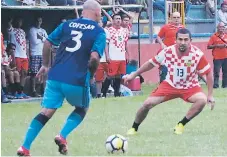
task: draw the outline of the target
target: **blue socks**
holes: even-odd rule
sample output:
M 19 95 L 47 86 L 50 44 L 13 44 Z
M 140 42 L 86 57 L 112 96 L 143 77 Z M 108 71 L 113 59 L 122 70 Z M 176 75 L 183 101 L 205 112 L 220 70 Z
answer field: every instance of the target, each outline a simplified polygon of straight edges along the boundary
M 32 143 L 35 139 L 43 127 L 49 119 L 48 117 L 42 114 L 38 114 L 32 121 L 30 125 L 26 134 L 24 142 L 22 146 L 27 149 L 29 150 Z
M 28 150 L 30 150 L 31 145 L 32 143 L 35 139 L 39 133 L 42 129 L 44 125 L 48 122 L 49 118 L 46 116 L 40 113 L 33 119 L 28 129 L 25 137 L 24 142 L 22 146 Z M 85 109 L 81 108 L 76 108 L 69 116 L 60 134 L 65 140 L 69 134 L 81 123 L 84 118 L 86 114 L 86 113 Z
M 84 118 L 86 114 L 86 113 L 85 109 L 81 108 L 76 108 L 69 116 L 67 119 L 66 123 L 65 124 L 60 133 L 60 134 L 65 140 L 70 133 L 71 132 L 81 123 Z

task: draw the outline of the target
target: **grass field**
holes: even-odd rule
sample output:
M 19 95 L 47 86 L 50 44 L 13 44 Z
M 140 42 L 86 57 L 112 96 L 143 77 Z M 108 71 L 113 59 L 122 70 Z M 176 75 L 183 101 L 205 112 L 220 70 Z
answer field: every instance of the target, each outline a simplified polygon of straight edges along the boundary
M 85 155 L 90 156 L 107 156 L 104 144 L 106 139 L 109 135 L 118 133 L 126 137 L 129 142 L 129 148 L 126 155 L 131 156 L 173 156 L 227 156 L 227 89 L 218 89 L 213 92 L 216 99 L 216 108 L 211 112 L 207 106 L 200 115 L 187 124 L 183 135 L 173 135 L 173 129 L 177 122 L 183 118 L 190 105 L 178 99 L 162 104 L 154 108 L 149 114 L 147 118 L 141 126 L 139 132 L 136 136 L 127 137 L 126 132 L 131 126 L 136 112 L 138 108 L 154 86 L 143 86 L 144 95 L 135 97 L 112 98 L 92 100 L 90 109 L 83 123 L 68 137 L 69 151 L 69 156 L 81 156 Z M 1 105 L 2 109 L 1 150 L 2 156 L 12 156 L 16 155 L 16 150 L 21 144 L 28 126 L 32 118 L 39 112 L 40 108 L 39 103 L 25 103 L 23 104 L 17 104 Z M 31 150 L 31 155 L 36 156 L 58 156 L 57 148 L 53 140 L 56 134 L 58 134 L 66 118 L 72 110 L 71 105 L 64 104 L 63 108 L 61 108 L 47 124 L 33 144 Z

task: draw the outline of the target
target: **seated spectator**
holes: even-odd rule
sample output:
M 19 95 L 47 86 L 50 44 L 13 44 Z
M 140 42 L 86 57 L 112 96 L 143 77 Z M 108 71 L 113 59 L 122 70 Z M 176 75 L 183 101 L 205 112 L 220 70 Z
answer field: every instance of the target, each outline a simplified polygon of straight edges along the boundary
M 165 0 L 153 0 L 153 7 L 154 9 L 158 9 L 158 10 L 162 11 L 162 12 L 165 16 Z
M 206 12 L 207 18 L 214 18 L 215 16 L 215 1 L 213 0 L 207 0 L 206 5 Z
M 227 4 L 223 3 L 221 4 L 221 8 L 222 9 L 218 10 L 218 21 L 221 22 L 223 22 L 226 26 L 227 24 Z
M 3 90 L 1 90 L 1 103 L 11 103 L 11 100 L 8 99 L 5 94 Z
M 11 43 L 10 42 L 7 46 L 6 51 L 2 59 L 2 72 L 1 70 L 2 76 L 2 88 L 4 92 L 7 96 L 9 98 L 14 98 L 14 97 L 19 99 L 23 99 L 23 95 L 21 94 L 22 92 L 20 86 L 20 76 L 18 71 L 17 71 L 15 58 L 14 53 L 14 52 L 16 48 L 15 44 Z M 11 96 L 8 92 L 6 84 L 6 78 L 8 78 L 9 88 L 11 92 Z

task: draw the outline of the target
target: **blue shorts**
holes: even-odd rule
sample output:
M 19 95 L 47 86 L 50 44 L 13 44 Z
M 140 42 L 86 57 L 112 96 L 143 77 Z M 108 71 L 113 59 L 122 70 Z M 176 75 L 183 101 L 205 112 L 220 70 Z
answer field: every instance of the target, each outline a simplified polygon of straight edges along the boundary
M 77 107 L 86 108 L 90 107 L 89 106 L 90 100 L 90 89 L 89 87 L 85 87 L 67 84 L 65 83 L 52 80 L 47 80 L 44 96 L 41 105 L 42 107 L 50 109 L 56 109 L 61 107 L 63 103 L 64 99 L 66 99 L 70 105 Z

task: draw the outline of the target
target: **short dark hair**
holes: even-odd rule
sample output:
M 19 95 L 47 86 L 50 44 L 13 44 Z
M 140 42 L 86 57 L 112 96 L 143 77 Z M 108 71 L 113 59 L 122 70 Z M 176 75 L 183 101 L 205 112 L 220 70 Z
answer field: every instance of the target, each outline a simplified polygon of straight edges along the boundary
M 6 51 L 10 51 L 8 50 L 12 48 L 12 47 L 16 47 L 17 46 L 13 43 L 9 43 L 6 48 Z
M 128 15 L 124 14 L 122 15 L 122 19 L 127 18 L 131 19 L 130 18 Z
M 113 14 L 112 17 L 113 20 L 115 16 L 120 16 L 121 18 L 121 15 L 119 14 Z
M 177 38 L 179 33 L 182 34 L 189 34 L 190 40 L 191 38 L 191 33 L 188 29 L 184 28 L 182 28 L 178 30 L 176 34 L 176 38 Z

